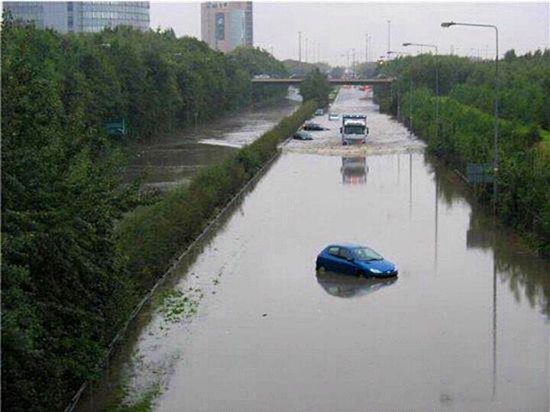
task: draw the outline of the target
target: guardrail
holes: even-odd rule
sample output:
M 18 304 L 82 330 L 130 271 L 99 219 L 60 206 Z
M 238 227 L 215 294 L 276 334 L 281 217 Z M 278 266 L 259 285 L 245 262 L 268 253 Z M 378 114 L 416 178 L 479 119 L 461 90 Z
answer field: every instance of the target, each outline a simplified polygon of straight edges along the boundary
M 335 85 L 384 85 L 391 84 L 394 80 L 394 78 L 380 78 L 370 79 L 328 79 L 328 83 Z M 254 84 L 266 84 L 289 85 L 298 85 L 304 80 L 300 78 L 254 78 L 250 81 Z

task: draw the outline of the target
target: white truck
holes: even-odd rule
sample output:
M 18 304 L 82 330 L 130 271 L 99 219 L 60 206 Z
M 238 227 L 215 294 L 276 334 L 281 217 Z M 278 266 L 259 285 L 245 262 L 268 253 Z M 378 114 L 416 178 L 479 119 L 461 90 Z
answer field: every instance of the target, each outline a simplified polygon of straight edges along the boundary
M 366 115 L 356 114 L 342 114 L 342 127 L 340 128 L 341 136 L 341 140 L 343 145 L 354 144 L 362 144 L 366 143 L 366 138 L 369 132 L 367 125 L 367 119 Z

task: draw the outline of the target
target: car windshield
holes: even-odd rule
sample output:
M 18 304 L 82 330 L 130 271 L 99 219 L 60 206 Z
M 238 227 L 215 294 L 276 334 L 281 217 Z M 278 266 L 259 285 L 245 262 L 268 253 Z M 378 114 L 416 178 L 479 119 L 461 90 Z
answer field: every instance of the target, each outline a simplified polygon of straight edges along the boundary
M 345 134 L 364 134 L 365 128 L 365 126 L 359 125 L 347 125 L 349 126 L 345 126 Z
M 383 260 L 383 257 L 372 249 L 365 247 L 362 247 L 354 249 L 354 254 L 357 259 L 366 261 L 379 260 Z

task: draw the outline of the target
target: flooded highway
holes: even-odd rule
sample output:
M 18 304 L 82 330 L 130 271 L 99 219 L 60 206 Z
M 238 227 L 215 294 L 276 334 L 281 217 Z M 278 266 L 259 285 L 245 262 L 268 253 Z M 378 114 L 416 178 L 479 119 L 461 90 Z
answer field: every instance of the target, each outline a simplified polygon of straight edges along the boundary
M 133 149 L 136 153 L 127 169 L 125 180 L 130 181 L 143 175 L 143 183 L 144 187 L 163 188 L 184 185 L 191 179 L 200 168 L 219 162 L 244 145 L 250 143 L 276 124 L 284 117 L 292 113 L 299 105 L 299 96 L 294 90 L 282 101 L 228 115 L 216 120 L 199 125 L 195 128 L 189 128 L 172 132 L 135 146 Z
M 100 410 L 115 388 L 122 383 L 126 403 L 132 404 L 151 396 L 155 411 L 425 411 L 429 410 L 470 411 L 549 411 L 550 264 L 532 255 L 512 232 L 494 223 L 491 217 L 473 201 L 454 175 L 424 153 L 423 145 L 401 125 L 384 114 L 360 90 L 343 88 L 330 111 L 367 113 L 370 132 L 367 146 L 340 147 L 337 122 L 321 116 L 315 119 L 331 129 L 313 133 L 314 142 L 292 141 L 252 190 L 242 198 L 195 254 L 184 259 L 154 303 L 142 313 L 125 346 L 111 363 L 104 388 L 80 407 L 84 410 Z M 315 257 L 329 242 L 353 242 L 370 246 L 398 265 L 400 277 L 381 281 L 315 273 Z

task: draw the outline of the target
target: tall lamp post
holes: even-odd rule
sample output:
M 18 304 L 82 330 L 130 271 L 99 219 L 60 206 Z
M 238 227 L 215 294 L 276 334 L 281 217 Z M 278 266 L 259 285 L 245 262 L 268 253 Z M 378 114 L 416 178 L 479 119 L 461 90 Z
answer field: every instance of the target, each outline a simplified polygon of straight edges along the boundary
M 494 29 L 495 33 L 495 83 L 494 106 L 494 116 L 495 120 L 494 129 L 494 137 L 493 148 L 494 152 L 493 167 L 494 174 L 493 191 L 493 199 L 494 213 L 496 213 L 497 199 L 498 192 L 497 183 L 497 178 L 499 162 L 498 148 L 499 132 L 499 127 L 498 123 L 499 115 L 499 99 L 498 95 L 499 91 L 499 69 L 498 71 L 499 53 L 498 30 L 497 25 L 470 23 L 448 22 L 442 22 L 440 27 L 447 28 L 453 26 L 465 26 L 489 28 Z
M 301 64 L 302 58 L 302 32 L 300 31 L 298 31 L 298 60 Z
M 435 75 L 436 107 L 436 132 L 435 136 L 437 142 L 439 127 L 439 72 L 438 65 L 439 67 L 438 56 L 438 47 L 435 45 L 420 43 L 414 43 L 408 42 L 403 44 L 404 47 L 411 46 L 416 46 L 434 48 L 435 50 Z

